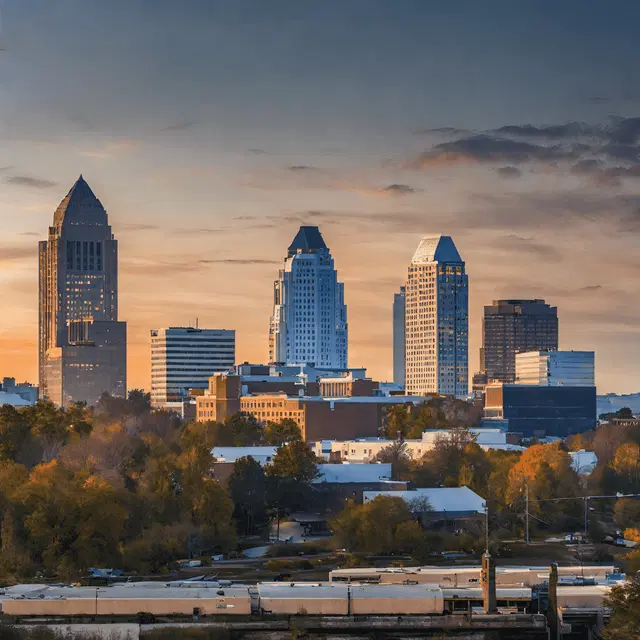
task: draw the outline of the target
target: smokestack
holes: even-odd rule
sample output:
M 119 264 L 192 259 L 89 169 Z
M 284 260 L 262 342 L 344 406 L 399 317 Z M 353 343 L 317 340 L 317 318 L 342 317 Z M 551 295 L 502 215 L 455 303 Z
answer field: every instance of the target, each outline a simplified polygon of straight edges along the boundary
M 548 604 L 547 617 L 549 628 L 549 636 L 550 640 L 556 640 L 559 636 L 558 604 L 557 597 L 558 575 L 558 567 L 557 563 L 552 563 L 550 569 L 548 591 Z
M 487 549 L 482 558 L 482 568 L 481 577 L 483 601 L 485 613 L 497 613 L 496 594 L 496 576 L 495 565 Z

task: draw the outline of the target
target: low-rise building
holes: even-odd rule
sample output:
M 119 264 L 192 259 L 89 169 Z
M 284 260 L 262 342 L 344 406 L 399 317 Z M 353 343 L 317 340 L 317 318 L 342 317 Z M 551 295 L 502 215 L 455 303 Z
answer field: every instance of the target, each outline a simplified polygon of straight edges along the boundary
M 508 431 L 521 434 L 525 438 L 543 438 L 549 436 L 563 438 L 593 429 L 596 425 L 596 386 L 547 386 L 516 384 L 499 384 L 489 385 L 486 390 L 485 415 L 486 420 L 498 419 L 508 421 Z
M 0 385 L 0 392 L 3 392 L 7 394 L 13 394 L 18 396 L 32 405 L 36 403 L 38 399 L 38 387 L 28 382 L 17 383 L 14 377 L 4 377 Z

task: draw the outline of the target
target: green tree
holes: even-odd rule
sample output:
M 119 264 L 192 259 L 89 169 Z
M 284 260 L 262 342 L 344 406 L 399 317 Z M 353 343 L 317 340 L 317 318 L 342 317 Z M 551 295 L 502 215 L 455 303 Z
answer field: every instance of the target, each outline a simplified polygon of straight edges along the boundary
M 31 439 L 31 432 L 27 421 L 23 413 L 22 413 L 10 405 L 4 405 L 0 407 L 0 457 L 9 460 L 16 460 L 23 449 Z
M 285 418 L 278 422 L 269 422 L 264 431 L 264 443 L 279 446 L 288 443 L 302 440 L 302 433 L 297 423 L 290 418 Z
M 410 479 L 410 471 L 411 459 L 408 453 L 408 447 L 403 441 L 396 441 L 390 445 L 381 449 L 375 457 L 376 462 L 392 464 L 392 479 L 395 480 L 405 481 Z
M 266 468 L 267 475 L 283 478 L 290 478 L 300 483 L 307 484 L 311 483 L 319 474 L 318 466 L 319 460 L 310 448 L 303 441 L 296 441 L 279 447 L 271 463 Z
M 233 444 L 236 446 L 254 446 L 260 443 L 262 439 L 264 430 L 262 426 L 252 414 L 239 412 L 225 418 L 224 427 L 233 435 Z
M 630 582 L 620 586 L 615 586 L 605 600 L 605 605 L 611 608 L 612 614 L 609 622 L 605 628 L 603 635 L 606 640 L 627 640 L 640 637 L 640 575 L 636 575 Z
M 262 467 L 253 457 L 249 456 L 238 459 L 234 464 L 234 468 L 228 482 L 229 492 L 234 504 L 234 514 L 244 534 L 250 534 L 266 521 L 266 477 Z

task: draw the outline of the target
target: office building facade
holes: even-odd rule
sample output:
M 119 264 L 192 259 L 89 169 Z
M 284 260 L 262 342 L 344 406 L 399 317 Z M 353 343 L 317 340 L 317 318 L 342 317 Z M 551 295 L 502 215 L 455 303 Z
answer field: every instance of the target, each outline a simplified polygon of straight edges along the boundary
M 126 323 L 118 321 L 118 245 L 108 221 L 107 213 L 81 175 L 56 210 L 47 240 L 39 242 L 39 395 L 59 405 L 82 401 L 94 405 L 104 391 L 118 397 L 126 397 Z
M 516 378 L 515 357 L 517 353 L 545 350 L 558 350 L 558 324 L 557 307 L 553 307 L 540 299 L 522 300 L 511 299 L 509 300 L 495 300 L 492 305 L 485 306 L 483 321 L 483 347 L 481 351 L 481 369 L 486 373 L 488 380 L 512 383 Z
M 595 353 L 591 351 L 535 351 L 516 354 L 516 383 L 528 385 L 549 386 L 567 386 L 580 387 L 595 386 Z
M 409 265 L 405 291 L 405 313 L 406 393 L 411 395 L 440 394 L 465 398 L 468 394 L 468 278 L 465 272 L 465 265 L 452 239 L 448 236 L 423 237 Z
M 293 364 L 313 364 L 319 367 L 331 367 L 346 369 L 348 365 L 348 337 L 347 308 L 344 302 L 344 285 L 338 281 L 333 259 L 318 228 L 311 226 L 302 226 L 289 247 L 284 264 L 274 285 L 274 306 L 269 329 L 269 359 L 270 363 Z
M 206 329 L 187 327 L 170 327 L 151 330 L 151 402 L 154 407 L 173 408 L 177 403 L 181 403 L 188 397 L 190 389 L 207 389 L 209 378 L 218 372 L 226 372 L 235 366 L 235 330 Z
M 405 385 L 405 373 L 406 365 L 405 342 L 406 338 L 405 325 L 405 287 L 401 286 L 399 293 L 394 293 L 393 310 L 393 382 L 403 389 Z
M 525 438 L 559 437 L 563 439 L 571 435 L 585 432 L 596 427 L 596 386 L 545 386 L 497 383 L 486 387 L 485 414 L 485 426 L 496 420 L 506 423 L 508 431 L 521 434 Z

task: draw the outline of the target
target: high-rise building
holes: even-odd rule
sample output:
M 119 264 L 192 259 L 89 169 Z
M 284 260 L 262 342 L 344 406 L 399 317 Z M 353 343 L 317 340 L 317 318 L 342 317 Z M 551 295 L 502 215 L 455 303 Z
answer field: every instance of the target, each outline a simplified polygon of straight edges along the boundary
M 107 213 L 81 175 L 56 210 L 47 240 L 39 242 L 39 364 L 40 396 L 60 405 L 81 401 L 93 405 L 104 391 L 122 398 L 126 395 L 126 323 L 118 321 L 118 281 L 117 244 L 108 221 Z
M 591 351 L 536 351 L 516 354 L 516 383 L 527 385 L 586 387 L 595 386 L 595 353 Z
M 557 307 L 552 307 L 539 298 L 531 300 L 495 300 L 492 305 L 485 306 L 483 322 L 483 349 L 481 353 L 481 369 L 485 371 L 489 381 L 514 382 L 516 374 L 515 359 L 516 353 L 546 350 L 556 350 L 558 346 L 558 324 Z
M 468 280 L 465 270 L 465 264 L 450 236 L 431 236 L 422 239 L 409 265 L 405 290 L 406 322 L 406 393 L 412 395 L 421 395 L 433 393 L 463 397 L 468 396 Z
M 151 401 L 153 406 L 170 408 L 177 403 L 181 403 L 188 397 L 190 389 L 207 389 L 209 378 L 218 372 L 225 372 L 235 366 L 235 330 L 204 329 L 189 327 L 170 327 L 151 330 Z
M 394 293 L 393 310 L 393 382 L 398 385 L 404 388 L 405 384 L 405 372 L 406 366 L 405 343 L 405 287 L 402 286 L 399 293 Z
M 347 308 L 344 302 L 344 285 L 338 281 L 333 259 L 318 228 L 314 226 L 301 226 L 290 246 L 278 279 L 274 284 L 274 309 L 270 319 L 269 342 L 269 359 L 270 363 L 295 364 L 313 364 L 318 367 L 346 369 L 348 365 L 348 337 Z

